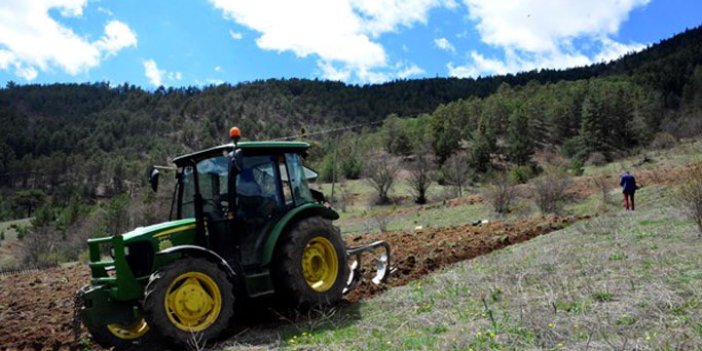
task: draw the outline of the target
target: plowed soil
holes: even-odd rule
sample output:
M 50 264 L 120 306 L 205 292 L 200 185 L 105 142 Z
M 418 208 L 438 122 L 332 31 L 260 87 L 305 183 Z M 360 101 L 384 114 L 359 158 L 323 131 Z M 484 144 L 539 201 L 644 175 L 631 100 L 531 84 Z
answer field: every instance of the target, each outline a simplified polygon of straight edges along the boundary
M 393 272 L 385 285 L 379 287 L 365 281 L 354 291 L 345 297 L 351 304 L 393 286 L 403 285 L 449 264 L 475 257 L 512 244 L 521 242 L 564 227 L 581 218 L 571 217 L 535 217 L 510 223 L 496 222 L 477 226 L 467 225 L 449 228 L 431 228 L 416 232 L 397 232 L 357 236 L 346 238 L 350 247 L 377 240 L 387 240 L 392 248 L 392 262 Z M 36 350 L 81 349 L 73 343 L 72 326 L 74 295 L 78 288 L 89 281 L 89 270 L 85 264 L 71 267 L 55 268 L 38 271 L 18 273 L 0 277 L 0 343 L 0 349 L 13 350 Z M 83 328 L 82 336 L 87 338 L 87 332 Z
M 551 216 L 547 217 L 534 217 L 512 222 L 496 222 L 478 225 L 466 225 L 448 228 L 426 228 L 416 232 L 396 232 L 353 236 L 348 245 L 355 246 L 377 240 L 384 240 L 391 244 L 392 252 L 392 273 L 384 286 L 376 286 L 366 281 L 360 286 L 346 296 L 347 301 L 354 302 L 370 296 L 391 286 L 400 286 L 450 264 L 476 257 L 515 243 L 519 243 L 550 232 L 561 229 L 575 221 L 590 217 L 568 217 Z M 365 269 L 369 269 L 370 263 L 366 259 Z

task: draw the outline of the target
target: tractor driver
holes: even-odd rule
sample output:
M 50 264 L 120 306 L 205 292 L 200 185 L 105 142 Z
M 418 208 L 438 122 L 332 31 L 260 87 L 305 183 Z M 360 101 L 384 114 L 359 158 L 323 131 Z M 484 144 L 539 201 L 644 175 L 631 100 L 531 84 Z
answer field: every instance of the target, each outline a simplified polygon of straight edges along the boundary
M 261 201 L 262 191 L 261 187 L 256 180 L 252 168 L 244 168 L 238 176 L 236 189 L 238 197 L 238 203 L 237 214 L 239 217 L 244 216 L 244 218 L 251 218 L 255 216 Z

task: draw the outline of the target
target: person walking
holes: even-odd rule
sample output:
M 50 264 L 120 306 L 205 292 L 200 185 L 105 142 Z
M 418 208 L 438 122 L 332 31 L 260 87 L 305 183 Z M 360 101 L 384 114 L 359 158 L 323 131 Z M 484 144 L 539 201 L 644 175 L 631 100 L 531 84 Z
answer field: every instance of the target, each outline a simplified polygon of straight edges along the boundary
M 620 180 L 620 186 L 622 186 L 622 190 L 624 197 L 624 205 L 626 210 L 635 211 L 635 192 L 638 188 L 636 181 L 634 176 L 627 171 L 625 171 Z

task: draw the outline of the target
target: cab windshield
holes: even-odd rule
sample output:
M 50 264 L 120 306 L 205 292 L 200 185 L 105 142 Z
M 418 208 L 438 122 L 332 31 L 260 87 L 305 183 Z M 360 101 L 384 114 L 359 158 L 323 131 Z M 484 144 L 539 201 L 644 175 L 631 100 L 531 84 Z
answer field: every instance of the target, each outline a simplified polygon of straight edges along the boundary
M 236 179 L 236 186 L 237 216 L 252 217 L 266 214 L 267 215 L 309 202 L 315 201 L 308 185 L 308 179 L 316 177 L 316 173 L 303 166 L 301 156 L 295 153 L 287 153 L 280 155 L 252 155 L 243 157 L 242 168 Z M 203 213 L 212 219 L 225 219 L 229 210 L 228 178 L 229 166 L 229 156 L 219 156 L 199 161 L 196 167 L 188 166 L 183 168 L 180 177 L 181 189 L 179 212 L 179 218 L 191 218 L 195 216 L 194 196 L 196 192 L 195 185 L 196 178 L 194 172 L 197 171 L 197 180 L 199 184 L 199 190 L 203 200 Z

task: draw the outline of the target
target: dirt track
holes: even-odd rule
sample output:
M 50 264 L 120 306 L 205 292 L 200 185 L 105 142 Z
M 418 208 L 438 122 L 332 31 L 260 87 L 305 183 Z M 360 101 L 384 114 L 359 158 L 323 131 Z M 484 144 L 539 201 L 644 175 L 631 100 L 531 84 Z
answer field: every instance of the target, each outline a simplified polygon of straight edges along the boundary
M 66 268 L 53 268 L 41 271 L 19 273 L 0 277 L 0 313 L 0 349 L 70 349 L 72 344 L 71 325 L 74 292 L 89 280 L 89 269 L 84 265 Z M 536 217 L 509 223 L 496 222 L 479 226 L 468 225 L 449 228 L 427 229 L 417 233 L 399 232 L 357 236 L 348 238 L 350 246 L 381 239 L 388 241 L 393 249 L 393 265 L 396 269 L 388 282 L 388 286 L 399 286 L 449 264 L 470 258 L 559 229 L 579 219 L 574 217 Z M 346 297 L 352 303 L 381 291 L 386 288 L 364 284 Z

